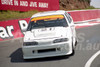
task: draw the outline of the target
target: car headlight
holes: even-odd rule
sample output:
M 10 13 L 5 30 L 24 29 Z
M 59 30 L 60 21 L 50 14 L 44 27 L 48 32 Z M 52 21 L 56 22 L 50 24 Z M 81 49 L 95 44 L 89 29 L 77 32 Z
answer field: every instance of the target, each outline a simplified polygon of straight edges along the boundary
M 60 39 L 56 39 L 52 42 L 55 43 L 56 43 L 68 41 L 68 38 L 62 38 Z
M 36 41 L 32 42 L 24 42 L 23 45 L 26 46 L 38 45 L 38 42 L 34 42 Z

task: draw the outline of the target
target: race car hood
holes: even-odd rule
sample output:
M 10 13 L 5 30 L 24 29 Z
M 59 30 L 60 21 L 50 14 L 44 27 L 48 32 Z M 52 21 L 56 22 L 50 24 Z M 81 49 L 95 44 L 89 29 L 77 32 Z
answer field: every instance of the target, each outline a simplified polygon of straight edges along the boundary
M 25 40 L 38 39 L 48 38 L 61 37 L 66 36 L 69 29 L 68 28 L 70 27 L 48 27 L 50 28 L 46 28 L 34 29 L 30 31 L 28 31 L 26 32 L 24 38 L 24 42 Z

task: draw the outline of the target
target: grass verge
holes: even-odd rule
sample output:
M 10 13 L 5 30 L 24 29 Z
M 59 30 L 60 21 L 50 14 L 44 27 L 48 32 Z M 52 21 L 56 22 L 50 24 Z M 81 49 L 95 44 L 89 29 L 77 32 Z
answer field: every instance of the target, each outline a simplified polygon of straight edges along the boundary
M 27 18 L 32 16 L 34 14 L 38 12 L 39 11 L 32 11 L 24 12 L 16 11 L 12 11 L 6 10 L 8 11 L 0 11 L 0 21 L 10 20 L 17 19 Z

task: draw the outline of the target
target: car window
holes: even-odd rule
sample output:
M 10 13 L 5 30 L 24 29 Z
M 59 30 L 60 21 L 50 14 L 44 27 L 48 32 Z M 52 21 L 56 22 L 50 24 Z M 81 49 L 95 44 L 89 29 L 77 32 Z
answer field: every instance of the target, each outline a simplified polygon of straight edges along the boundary
M 66 20 L 64 16 L 62 15 L 50 15 L 52 16 L 48 16 L 40 17 L 32 18 L 28 26 L 28 30 L 27 28 L 28 31 L 32 29 L 40 28 L 49 27 L 56 27 L 60 26 L 63 27 L 67 27 L 68 25 Z
M 71 17 L 65 13 L 65 15 L 68 19 L 69 23 L 73 22 L 72 21 Z

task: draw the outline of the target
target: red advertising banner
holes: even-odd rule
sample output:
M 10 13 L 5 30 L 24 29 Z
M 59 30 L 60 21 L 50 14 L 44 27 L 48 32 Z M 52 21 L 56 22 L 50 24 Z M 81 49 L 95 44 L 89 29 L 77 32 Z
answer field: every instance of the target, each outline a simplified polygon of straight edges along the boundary
M 23 11 L 36 10 L 58 10 L 59 8 L 59 0 L 0 0 L 0 10 L 10 10 L 19 11 Z

